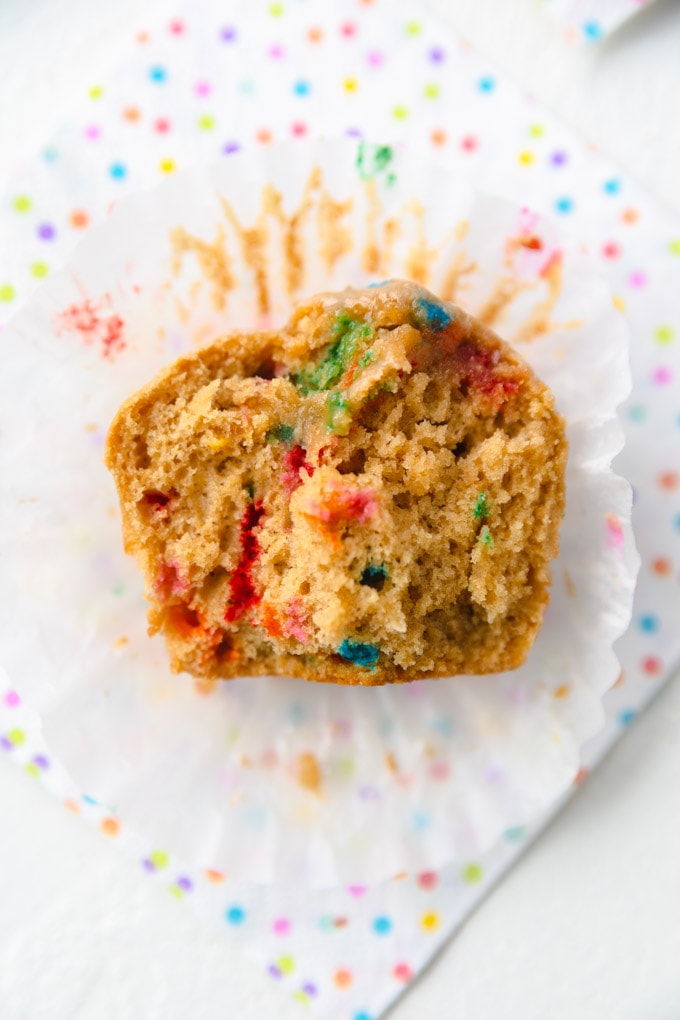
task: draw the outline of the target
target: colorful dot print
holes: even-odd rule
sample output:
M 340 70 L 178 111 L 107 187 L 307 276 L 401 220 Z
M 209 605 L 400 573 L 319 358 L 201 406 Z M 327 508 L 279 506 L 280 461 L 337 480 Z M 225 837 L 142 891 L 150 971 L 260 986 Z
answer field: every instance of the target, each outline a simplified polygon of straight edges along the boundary
M 628 729 L 667 676 L 680 651 L 675 633 L 680 607 L 680 409 L 678 398 L 680 316 L 675 299 L 680 284 L 680 222 L 661 210 L 615 166 L 598 157 L 535 102 L 528 105 L 498 68 L 421 14 L 358 0 L 326 5 L 257 1 L 252 20 L 230 2 L 208 17 L 182 1 L 158 23 L 140 24 L 131 35 L 125 65 L 99 82 L 85 83 L 80 110 L 7 185 L 0 207 L 0 320 L 5 321 L 70 255 L 73 248 L 122 196 L 154 185 L 185 168 L 281 141 L 336 134 L 418 146 L 424 159 L 451 160 L 475 177 L 486 175 L 492 187 L 557 219 L 588 245 L 631 329 L 634 391 L 621 412 L 628 441 L 618 468 L 634 482 L 642 568 L 632 626 L 618 646 L 625 672 L 605 700 L 607 723 L 599 745 L 603 750 Z M 535 825 L 508 827 L 499 844 L 481 858 L 414 872 L 370 887 L 349 881 L 325 891 L 253 887 L 221 867 L 190 867 L 161 839 L 158 846 L 141 840 L 119 812 L 74 788 L 43 739 L 18 679 L 0 689 L 0 751 L 29 777 L 54 791 L 69 811 L 96 827 L 102 841 L 129 853 L 140 875 L 217 925 L 234 952 L 248 954 L 280 992 L 309 1012 L 344 1020 L 378 1020 L 533 837 Z M 576 44 L 596 47 L 615 24 L 609 17 L 583 16 L 573 23 Z M 414 840 L 437 822 L 411 804 L 408 819 Z M 456 719 L 428 719 L 429 736 L 445 739 L 455 731 Z M 334 781 L 350 781 L 355 764 L 349 750 L 337 760 Z M 305 705 L 291 701 L 284 723 L 303 733 Z M 106 597 L 119 606 L 128 581 L 111 578 Z M 545 0 L 567 22 L 576 5 L 564 0 Z M 442 783 L 448 764 L 436 758 L 429 771 L 431 783 Z M 573 786 L 598 764 L 594 751 Z M 345 721 L 338 717 L 335 730 L 352 742 Z M 631 0 L 612 0 L 612 10 L 630 9 Z M 374 787 L 361 791 L 368 803 L 380 792 Z M 570 692 L 549 687 L 560 704 Z M 504 120 L 505 132 L 496 131 L 499 114 Z

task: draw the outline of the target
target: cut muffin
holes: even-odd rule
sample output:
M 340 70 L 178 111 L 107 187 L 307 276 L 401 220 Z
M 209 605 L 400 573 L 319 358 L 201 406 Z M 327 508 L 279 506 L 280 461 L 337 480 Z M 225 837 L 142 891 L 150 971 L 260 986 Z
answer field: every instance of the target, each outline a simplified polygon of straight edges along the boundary
M 340 683 L 373 685 L 446 675 L 491 673 L 516 668 L 524 661 L 542 621 L 563 511 L 567 448 L 564 423 L 549 391 L 509 346 L 459 308 L 406 281 L 389 281 L 375 287 L 320 295 L 299 306 L 282 330 L 228 335 L 179 360 L 122 405 L 109 431 L 106 459 L 119 491 L 126 550 L 136 556 L 145 577 L 151 632 L 163 631 L 173 669 L 209 679 L 272 673 Z

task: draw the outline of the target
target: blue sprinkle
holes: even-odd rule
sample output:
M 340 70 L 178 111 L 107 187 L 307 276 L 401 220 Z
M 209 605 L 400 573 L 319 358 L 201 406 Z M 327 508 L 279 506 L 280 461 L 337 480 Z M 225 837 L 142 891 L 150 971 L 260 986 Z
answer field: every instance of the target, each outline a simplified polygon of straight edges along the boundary
M 159 83 L 165 82 L 167 75 L 165 69 L 161 66 L 155 66 L 149 69 L 149 76 L 152 81 Z
M 621 726 L 626 727 L 630 725 L 635 718 L 637 714 L 635 710 L 631 708 L 629 708 L 621 711 L 618 716 L 618 720 Z
M 123 164 L 119 163 L 113 163 L 109 168 L 109 173 L 111 177 L 117 180 L 122 180 L 126 176 L 127 172 L 126 168 Z
M 644 633 L 653 633 L 659 630 L 659 621 L 657 617 L 651 614 L 640 617 L 639 623 L 639 627 Z
M 239 925 L 245 920 L 245 912 L 243 908 L 237 905 L 230 906 L 225 913 L 225 917 L 228 923 L 234 925 Z
M 480 91 L 485 92 L 491 92 L 495 87 L 495 81 L 491 76 L 486 76 L 481 78 L 478 82 L 478 87 Z
M 415 811 L 412 816 L 413 827 L 417 830 L 421 831 L 430 827 L 432 820 L 431 816 L 429 813 L 422 811 Z
M 378 935 L 387 935 L 392 929 L 392 923 L 390 919 L 383 916 L 375 918 L 373 925 L 374 932 Z
M 295 725 L 299 725 L 305 720 L 307 713 L 304 705 L 299 702 L 292 702 L 288 707 L 288 719 Z
M 355 1013 L 352 1020 L 372 1020 L 372 1018 L 369 1014 L 364 1011 L 360 1011 Z
M 96 806 L 98 805 L 98 801 L 94 798 L 88 795 L 82 794 L 82 799 L 85 803 Z
M 618 194 L 621 189 L 621 183 L 619 179 L 613 178 L 605 181 L 603 185 L 603 189 L 606 193 L 611 195 Z
M 555 208 L 557 212 L 564 213 L 568 213 L 572 211 L 574 204 L 573 200 L 567 196 L 559 197 L 555 202 Z
M 345 639 L 338 649 L 338 654 L 344 659 L 362 667 L 374 669 L 379 657 L 379 649 L 374 645 Z
M 419 321 L 424 320 L 423 325 L 430 329 L 437 331 L 441 330 L 452 321 L 452 317 L 448 311 L 439 303 L 433 302 L 425 298 L 421 298 L 415 304 L 414 310 L 416 317 Z
M 368 288 L 376 288 L 381 287 L 388 284 L 392 282 L 391 278 L 377 282 L 373 282 L 368 284 Z
M 296 94 L 300 96 L 304 96 L 308 95 L 311 89 L 310 85 L 307 81 L 299 80 L 293 85 L 293 90 Z
M 506 841 L 513 843 L 518 843 L 524 840 L 526 834 L 526 830 L 520 826 L 512 827 L 506 830 L 504 834 Z
M 443 736 L 448 737 L 452 735 L 453 731 L 453 724 L 448 718 L 444 717 L 436 718 L 432 723 L 432 728 Z
M 603 30 L 601 25 L 595 21 L 588 21 L 583 24 L 582 29 L 584 37 L 591 41 L 595 41 L 601 39 L 603 35 Z

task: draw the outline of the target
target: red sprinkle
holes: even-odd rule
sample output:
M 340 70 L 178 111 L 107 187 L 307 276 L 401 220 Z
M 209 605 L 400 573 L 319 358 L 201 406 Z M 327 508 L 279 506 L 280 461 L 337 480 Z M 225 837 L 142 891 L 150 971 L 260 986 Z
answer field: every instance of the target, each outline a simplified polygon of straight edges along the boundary
M 309 463 L 306 459 L 306 450 L 298 444 L 284 454 L 282 461 L 283 468 L 282 477 L 282 484 L 289 497 L 302 483 L 299 472 L 302 467 L 307 473 L 311 477 L 314 472 L 314 466 Z
M 462 379 L 467 380 L 472 387 L 490 396 L 494 403 L 500 406 L 508 396 L 516 392 L 519 386 L 518 380 L 499 376 L 495 366 L 495 352 L 483 349 L 468 341 L 464 341 L 457 345 L 454 354 L 454 364 Z
M 86 345 L 100 343 L 103 357 L 110 359 L 125 348 L 123 320 L 117 314 L 104 312 L 104 307 L 111 304 L 110 295 L 106 294 L 99 305 L 89 299 L 84 299 L 80 304 L 74 303 L 55 316 L 55 327 L 58 335 L 64 332 L 78 333 Z
M 146 490 L 143 495 L 143 501 L 154 513 L 160 520 L 165 520 L 168 518 L 171 504 L 173 499 L 178 495 L 173 489 L 167 494 L 157 490 Z
M 542 240 L 537 235 L 524 235 L 519 238 L 519 244 L 523 247 L 532 250 L 542 250 L 543 246 Z
M 262 596 L 256 591 L 252 577 L 251 570 L 260 552 L 259 542 L 254 532 L 265 512 L 261 500 L 248 506 L 242 518 L 240 535 L 241 553 L 239 562 L 230 579 L 229 585 L 230 597 L 225 613 L 225 620 L 230 623 L 239 620 L 247 610 L 259 602 Z

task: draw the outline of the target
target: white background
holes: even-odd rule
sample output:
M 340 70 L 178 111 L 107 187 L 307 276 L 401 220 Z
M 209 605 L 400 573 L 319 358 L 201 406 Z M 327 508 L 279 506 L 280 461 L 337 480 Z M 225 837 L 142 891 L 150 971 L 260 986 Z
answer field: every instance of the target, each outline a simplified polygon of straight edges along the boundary
M 393 1020 L 676 1020 L 680 1017 L 680 684 L 672 681 L 571 803 L 392 1012 Z M 254 965 L 233 958 L 216 932 L 150 882 L 125 858 L 7 761 L 0 761 L 0 1020 L 284 1020 L 302 1015 Z M 651 192 L 680 212 L 680 2 L 659 0 L 599 47 L 569 45 L 535 0 L 430 0 L 428 5 L 485 51 L 548 106 L 637 177 Z M 99 78 L 142 18 L 148 0 L 0 0 L 0 178 L 37 146 L 92 81 Z

